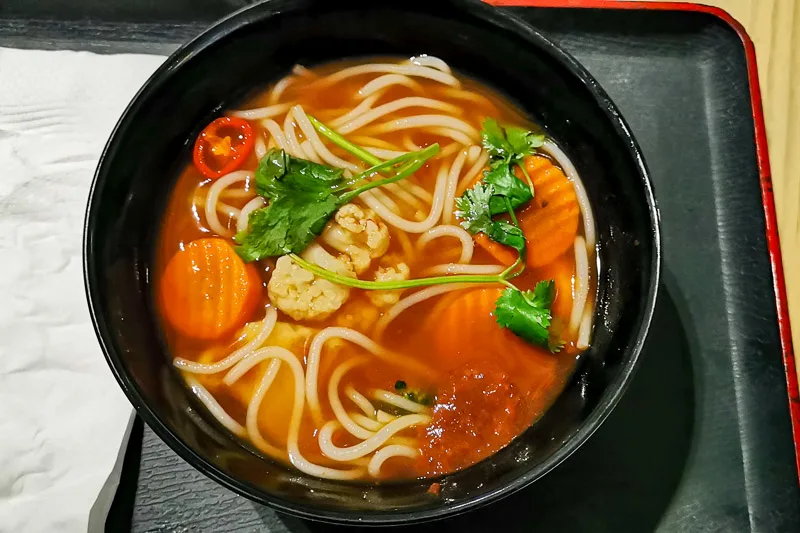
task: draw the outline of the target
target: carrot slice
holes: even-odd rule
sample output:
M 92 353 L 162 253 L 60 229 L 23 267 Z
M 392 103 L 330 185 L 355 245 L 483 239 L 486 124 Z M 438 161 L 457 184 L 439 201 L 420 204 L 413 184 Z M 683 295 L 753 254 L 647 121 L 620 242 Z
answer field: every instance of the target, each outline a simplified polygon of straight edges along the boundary
M 491 240 L 485 233 L 477 233 L 473 238 L 475 242 L 489 253 L 495 259 L 504 266 L 510 266 L 516 261 L 517 253 L 514 249 Z
M 580 209 L 573 185 L 560 169 L 553 165 L 552 161 L 544 156 L 534 155 L 525 159 L 525 167 L 534 185 L 535 197 L 525 209 L 518 216 L 520 226 L 526 237 L 528 251 L 526 264 L 530 267 L 544 266 L 562 255 L 573 243 L 578 231 L 580 215 Z M 490 240 L 484 235 L 474 238 L 477 243 L 504 264 L 510 264 L 514 261 L 507 262 L 509 257 L 515 257 L 513 250 Z M 516 167 L 515 172 L 519 179 L 525 179 L 520 169 Z
M 572 253 L 566 253 L 555 260 L 535 272 L 538 279 L 554 279 L 556 288 L 556 295 L 551 308 L 552 315 L 568 322 L 572 311 L 573 295 L 573 279 L 575 271 L 575 261 Z
M 436 356 L 434 363 L 444 370 L 448 370 L 472 360 L 489 357 L 506 359 L 512 370 L 523 361 L 529 363 L 536 361 L 536 365 L 552 371 L 554 360 L 553 356 L 541 348 L 531 345 L 497 324 L 494 316 L 495 304 L 503 289 L 499 288 L 479 288 L 459 292 L 457 297 L 438 313 L 430 317 L 429 323 L 436 325 L 432 332 Z
M 573 183 L 565 176 L 562 170 L 552 164 L 551 159 L 536 155 L 526 158 L 525 166 L 534 184 L 535 196 L 530 205 L 520 216 L 520 226 L 525 234 L 528 245 L 527 265 L 533 267 L 541 266 L 549 263 L 560 256 L 573 245 L 579 228 L 580 210 Z M 517 168 L 517 176 L 522 179 L 522 172 Z
M 178 332 L 190 338 L 206 340 L 218 339 L 242 326 L 253 313 L 258 303 L 262 290 L 262 284 L 255 267 L 243 262 L 228 242 L 220 238 L 202 238 L 191 242 L 173 256 L 167 265 L 160 283 L 160 297 L 165 318 Z

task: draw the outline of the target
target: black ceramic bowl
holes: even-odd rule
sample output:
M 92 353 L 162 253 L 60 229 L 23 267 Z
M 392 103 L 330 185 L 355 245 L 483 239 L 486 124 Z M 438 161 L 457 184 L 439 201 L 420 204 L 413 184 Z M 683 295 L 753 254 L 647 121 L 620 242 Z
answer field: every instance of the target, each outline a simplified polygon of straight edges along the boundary
M 98 337 L 114 374 L 141 417 L 186 461 L 218 482 L 243 495 L 283 511 L 309 518 L 348 523 L 397 524 L 444 517 L 483 505 L 535 481 L 564 460 L 594 432 L 617 403 L 631 377 L 647 332 L 655 302 L 660 259 L 658 216 L 648 176 L 636 142 L 608 96 L 579 64 L 527 25 L 494 8 L 472 0 L 274 0 L 247 8 L 220 22 L 171 56 L 139 92 L 120 120 L 102 156 L 91 193 L 86 220 L 84 259 L 88 299 Z M 280 79 L 297 63 L 312 65 L 343 58 L 376 55 L 410 56 L 421 52 L 441 57 L 460 72 L 496 88 L 537 121 L 565 149 L 581 174 L 596 213 L 601 267 L 593 348 L 581 358 L 574 377 L 546 416 L 505 449 L 478 465 L 442 478 L 439 498 L 426 493 L 431 481 L 365 485 L 319 480 L 262 459 L 246 449 L 201 409 L 171 366 L 151 301 L 150 273 L 161 212 L 180 167 L 188 162 L 190 146 L 199 129 L 224 108 L 234 106 L 249 91 Z

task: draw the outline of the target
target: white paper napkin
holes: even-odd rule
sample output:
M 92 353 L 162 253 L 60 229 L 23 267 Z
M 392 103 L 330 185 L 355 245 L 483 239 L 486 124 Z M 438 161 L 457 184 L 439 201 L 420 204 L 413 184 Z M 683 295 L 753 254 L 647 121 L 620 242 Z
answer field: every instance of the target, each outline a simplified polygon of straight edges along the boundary
M 118 477 L 115 466 L 126 441 L 132 409 L 108 369 L 91 326 L 82 282 L 82 226 L 89 188 L 99 155 L 114 125 L 129 100 L 164 58 L 157 56 L 119 55 L 21 50 L 0 48 L 0 533 L 66 533 L 100 529 Z

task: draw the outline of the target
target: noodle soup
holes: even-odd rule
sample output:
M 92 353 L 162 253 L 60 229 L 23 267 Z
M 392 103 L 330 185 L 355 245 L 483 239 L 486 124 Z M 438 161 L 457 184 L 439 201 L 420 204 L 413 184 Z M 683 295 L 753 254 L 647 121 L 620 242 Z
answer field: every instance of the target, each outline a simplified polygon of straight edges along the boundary
M 314 476 L 342 480 L 432 477 L 465 468 L 499 451 L 538 419 L 562 390 L 579 354 L 589 346 L 594 315 L 595 231 L 590 207 L 576 171 L 558 145 L 492 91 L 453 72 L 442 59 L 426 57 L 332 64 L 310 70 L 299 66 L 267 90 L 208 125 L 196 140 L 192 162 L 180 175 L 170 199 L 157 246 L 156 297 L 173 363 L 212 416 L 256 451 Z

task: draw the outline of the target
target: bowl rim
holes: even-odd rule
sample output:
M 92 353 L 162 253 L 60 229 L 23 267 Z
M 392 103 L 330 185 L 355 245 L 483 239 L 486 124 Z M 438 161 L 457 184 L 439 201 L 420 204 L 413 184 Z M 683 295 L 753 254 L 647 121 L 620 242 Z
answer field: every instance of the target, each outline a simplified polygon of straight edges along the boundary
M 635 164 L 646 197 L 653 247 L 650 268 L 650 282 L 641 312 L 640 326 L 630 345 L 631 356 L 607 388 L 598 404 L 570 438 L 540 464 L 492 490 L 450 506 L 443 500 L 433 506 L 414 510 L 332 510 L 297 503 L 272 495 L 249 483 L 233 478 L 195 452 L 167 427 L 143 398 L 140 388 L 125 371 L 123 362 L 110 340 L 109 328 L 99 309 L 98 281 L 91 258 L 93 229 L 99 204 L 99 194 L 107 180 L 106 167 L 118 149 L 119 139 L 142 104 L 188 60 L 240 28 L 293 8 L 296 0 L 266 0 L 242 8 L 219 20 L 168 56 L 136 93 L 118 120 L 100 156 L 90 189 L 84 221 L 82 256 L 85 293 L 94 330 L 111 371 L 137 413 L 174 452 L 194 468 L 223 486 L 242 496 L 296 517 L 339 524 L 380 525 L 409 524 L 447 518 L 484 506 L 517 492 L 550 472 L 582 446 L 609 416 L 629 386 L 652 322 L 659 288 L 662 257 L 660 215 L 649 173 L 639 146 L 626 122 L 609 96 L 594 78 L 579 62 L 526 22 L 507 12 L 478 0 L 449 0 L 454 7 L 485 19 L 499 31 L 512 34 L 545 53 L 568 70 L 589 92 L 621 138 L 626 141 L 628 154 Z

